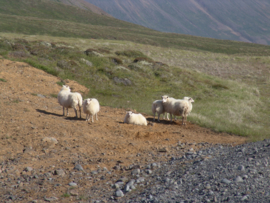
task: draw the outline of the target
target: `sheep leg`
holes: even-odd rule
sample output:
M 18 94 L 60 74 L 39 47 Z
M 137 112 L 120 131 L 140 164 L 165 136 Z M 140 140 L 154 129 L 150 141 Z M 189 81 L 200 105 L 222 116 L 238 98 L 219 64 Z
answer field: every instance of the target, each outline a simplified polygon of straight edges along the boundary
M 97 113 L 96 115 L 96 120 L 98 120 Z
M 81 119 L 81 106 L 79 106 L 80 117 Z
M 63 106 L 63 116 L 65 116 L 65 108 Z
M 172 114 L 170 112 L 170 122 L 172 122 Z
M 74 108 L 74 111 L 76 115 L 76 118 L 78 118 L 77 115 L 77 110 L 78 109 Z
M 91 115 L 92 120 L 92 124 L 94 122 L 93 117 L 93 115 Z
M 160 122 L 160 114 L 158 112 L 158 122 Z
M 156 111 L 153 115 L 153 121 L 155 121 L 155 117 Z
M 68 116 L 69 115 L 68 110 L 68 108 L 65 109 L 67 109 L 67 113 L 66 116 Z

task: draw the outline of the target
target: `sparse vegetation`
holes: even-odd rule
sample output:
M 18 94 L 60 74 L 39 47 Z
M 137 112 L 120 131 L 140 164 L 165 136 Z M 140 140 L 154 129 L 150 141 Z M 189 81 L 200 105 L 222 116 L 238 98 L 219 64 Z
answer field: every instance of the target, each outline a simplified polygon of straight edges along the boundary
M 68 197 L 72 196 L 68 193 L 64 193 L 62 196 L 62 197 L 66 198 L 70 198 Z
M 0 78 L 0 81 L 2 82 L 6 82 L 8 81 L 2 78 Z

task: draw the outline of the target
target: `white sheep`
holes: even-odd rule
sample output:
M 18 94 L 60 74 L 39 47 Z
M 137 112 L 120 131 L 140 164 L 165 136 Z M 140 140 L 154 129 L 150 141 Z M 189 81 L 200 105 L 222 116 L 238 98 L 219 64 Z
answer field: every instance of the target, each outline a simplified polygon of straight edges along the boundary
M 140 114 L 136 114 L 131 111 L 127 111 L 126 114 L 125 118 L 124 119 L 124 123 L 139 125 L 143 125 L 147 126 L 147 121 L 145 117 L 142 114 L 138 113 Z
M 189 107 L 187 112 L 187 116 L 191 113 L 193 106 L 192 107 L 192 102 L 194 102 L 194 100 L 190 97 L 184 97 L 183 100 L 188 100 L 186 101 L 190 100 L 189 105 Z M 168 113 L 167 115 L 167 119 L 169 120 Z M 176 121 L 176 117 L 174 114 L 174 118 Z
M 68 108 L 73 108 L 75 112 L 76 116 L 76 118 L 78 118 L 77 113 L 77 107 L 79 107 L 80 115 L 80 119 L 81 117 L 81 113 L 82 101 L 82 97 L 80 93 L 76 92 L 72 93 L 70 90 L 69 86 L 65 85 L 63 85 L 62 88 L 58 94 L 57 99 L 58 97 L 58 102 L 62 107 L 63 105 L 63 116 L 65 116 L 65 107 L 67 110 L 67 117 L 68 115 Z
M 193 107 L 192 104 L 194 102 L 195 102 L 191 97 L 184 97 L 183 99 L 191 102 L 189 102 L 189 107 L 187 113 L 188 116 L 191 112 Z
M 154 116 L 153 121 L 155 121 L 155 115 L 157 112 L 158 116 L 158 122 L 160 122 L 160 118 L 159 120 L 160 114 L 163 114 L 163 120 L 165 117 L 165 112 L 163 106 L 163 100 L 158 100 L 154 101 L 152 105 L 152 108 L 153 118 Z M 167 115 L 167 119 L 169 119 L 168 114 Z
M 172 98 L 167 96 L 168 95 L 163 95 L 165 96 L 162 96 L 163 103 L 163 107 L 165 112 L 170 113 L 170 119 L 172 123 L 172 115 L 177 116 L 182 116 L 182 124 L 185 125 L 186 123 L 187 117 L 190 112 L 189 109 L 190 106 L 192 101 L 194 102 L 192 98 L 188 99 L 189 100 L 183 99 L 184 100 L 176 99 Z
M 91 114 L 92 122 L 94 122 L 93 117 L 95 114 L 96 116 L 96 120 L 98 120 L 97 115 L 97 114 L 100 110 L 100 106 L 98 100 L 94 98 L 87 98 L 89 99 L 85 99 L 83 103 L 83 110 L 86 115 L 86 121 L 89 121 L 90 117 Z

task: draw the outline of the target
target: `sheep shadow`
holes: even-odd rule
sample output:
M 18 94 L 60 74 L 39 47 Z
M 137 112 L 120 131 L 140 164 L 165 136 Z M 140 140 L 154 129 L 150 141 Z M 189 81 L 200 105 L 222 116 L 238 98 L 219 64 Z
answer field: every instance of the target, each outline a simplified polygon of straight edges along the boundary
M 61 115 L 54 113 L 49 112 L 44 110 L 36 109 L 37 112 L 42 113 L 47 115 L 51 115 L 61 117 L 64 115 Z
M 160 121 L 159 123 L 157 119 L 154 120 L 156 121 L 153 121 L 153 118 L 147 118 L 147 121 L 150 123 L 163 124 L 167 125 L 176 124 L 178 123 L 173 120 L 172 123 L 170 120 L 166 120 L 160 119 Z
M 63 116 L 62 114 L 58 114 L 50 112 L 44 110 L 36 109 L 37 112 L 42 113 L 47 115 L 51 115 L 61 117 L 65 117 L 66 120 L 86 120 L 82 118 L 70 117 Z

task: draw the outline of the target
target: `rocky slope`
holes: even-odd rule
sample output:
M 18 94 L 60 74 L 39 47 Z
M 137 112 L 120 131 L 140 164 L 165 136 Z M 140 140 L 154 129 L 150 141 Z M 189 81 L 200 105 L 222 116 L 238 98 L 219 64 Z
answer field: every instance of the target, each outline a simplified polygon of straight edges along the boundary
M 246 142 L 245 138 L 229 135 L 225 133 L 216 133 L 204 128 L 189 123 L 185 128 L 178 121 L 171 123 L 163 119 L 160 123 L 152 123 L 152 116 L 145 115 L 149 123 L 147 127 L 123 124 L 126 109 L 118 109 L 102 106 L 99 115 L 99 120 L 93 123 L 89 123 L 84 120 L 85 114 L 82 119 L 74 119 L 74 111 L 70 109 L 70 116 L 62 117 L 62 110 L 55 97 L 61 88 L 57 83 L 61 80 L 42 71 L 23 63 L 0 59 L 0 184 L 1 188 L 0 195 L 0 202 L 109 202 L 114 201 L 125 202 L 129 200 L 134 202 L 154 197 L 148 192 L 155 184 L 165 186 L 164 191 L 170 192 L 166 185 L 160 182 L 162 177 L 170 170 L 170 161 L 178 160 L 181 167 L 178 169 L 184 172 L 184 165 L 188 165 L 193 158 L 212 159 L 209 155 L 202 150 L 215 146 L 222 146 L 226 147 L 241 144 Z M 73 81 L 64 81 L 75 91 L 83 93 L 91 91 Z

